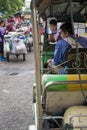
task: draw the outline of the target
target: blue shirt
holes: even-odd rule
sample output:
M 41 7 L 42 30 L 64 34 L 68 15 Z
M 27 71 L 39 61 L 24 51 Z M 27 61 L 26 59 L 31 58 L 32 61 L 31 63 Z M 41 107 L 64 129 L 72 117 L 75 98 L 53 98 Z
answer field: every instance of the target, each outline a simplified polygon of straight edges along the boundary
M 70 45 L 68 44 L 69 43 L 64 40 L 61 40 L 57 42 L 55 46 L 54 57 L 52 60 L 52 64 L 57 65 L 65 61 L 66 59 L 66 55 L 65 55 L 67 51 L 70 47 Z
M 71 47 L 68 42 L 63 39 L 63 40 L 58 41 L 55 46 L 54 57 L 52 60 L 52 64 L 55 65 L 57 65 L 65 61 L 66 61 L 66 54 L 69 49 L 70 47 L 71 49 Z M 83 48 L 87 48 L 87 38 L 82 37 L 78 37 L 77 39 L 76 37 L 78 44 L 79 42 L 81 46 L 82 44 Z M 72 38 L 73 38 L 73 37 L 72 36 Z

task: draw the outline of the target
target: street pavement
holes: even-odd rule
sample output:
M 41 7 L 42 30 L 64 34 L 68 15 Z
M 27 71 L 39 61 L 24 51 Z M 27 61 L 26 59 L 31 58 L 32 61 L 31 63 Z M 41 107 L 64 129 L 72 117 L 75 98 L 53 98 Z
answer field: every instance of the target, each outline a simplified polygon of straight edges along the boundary
M 32 107 L 32 95 L 33 83 L 35 83 L 35 71 L 34 54 L 34 50 L 32 47 L 32 52 L 30 52 L 27 54 L 26 55 L 26 59 L 24 62 L 21 54 L 18 58 L 14 55 L 10 55 L 10 62 L 4 61 L 0 61 L 0 130 L 28 130 L 29 125 L 32 124 L 33 120 L 32 112 L 33 114 Z

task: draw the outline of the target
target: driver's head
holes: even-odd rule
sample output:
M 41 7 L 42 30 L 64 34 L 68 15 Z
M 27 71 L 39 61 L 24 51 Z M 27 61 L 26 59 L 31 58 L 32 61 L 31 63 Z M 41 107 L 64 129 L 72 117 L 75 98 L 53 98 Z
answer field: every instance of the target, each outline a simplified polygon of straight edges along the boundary
M 60 27 L 60 31 L 62 39 L 63 38 L 65 38 L 69 36 L 74 34 L 73 31 L 72 23 L 70 22 L 67 22 L 63 23 Z

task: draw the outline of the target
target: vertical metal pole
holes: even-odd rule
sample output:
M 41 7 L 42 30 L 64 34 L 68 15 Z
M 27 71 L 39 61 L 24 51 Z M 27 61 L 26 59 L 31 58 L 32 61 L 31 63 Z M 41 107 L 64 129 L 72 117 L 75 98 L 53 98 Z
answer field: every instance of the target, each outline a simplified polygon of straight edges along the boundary
M 37 93 L 37 100 L 36 98 L 37 106 L 37 130 L 42 130 L 42 115 L 41 100 L 41 85 L 40 82 L 41 82 L 40 79 L 41 79 L 40 75 L 41 77 L 40 72 L 40 61 L 41 63 L 40 58 L 40 54 L 39 45 L 39 41 L 38 34 L 39 36 L 38 31 L 38 30 L 37 26 L 38 28 L 37 24 L 36 9 L 35 4 L 35 0 L 32 0 L 33 12 L 33 26 L 34 40 L 34 45 L 35 57 L 35 61 L 36 65 L 35 63 L 36 71 L 36 79 Z
M 76 60 L 77 70 L 80 82 L 80 88 L 82 92 L 82 94 L 84 98 L 86 103 L 87 103 L 87 99 L 85 94 L 82 88 L 81 75 L 79 74 L 81 74 L 79 69 L 78 66 L 78 58 L 79 54 L 78 56 L 79 52 L 78 45 L 76 41 Z M 71 20 L 73 27 L 73 31 L 74 29 L 74 24 L 73 15 L 73 11 L 72 6 L 73 2 L 74 1 L 70 0 L 70 7 L 71 11 L 70 9 L 71 15 Z M 74 37 L 75 35 L 75 30 L 74 32 Z

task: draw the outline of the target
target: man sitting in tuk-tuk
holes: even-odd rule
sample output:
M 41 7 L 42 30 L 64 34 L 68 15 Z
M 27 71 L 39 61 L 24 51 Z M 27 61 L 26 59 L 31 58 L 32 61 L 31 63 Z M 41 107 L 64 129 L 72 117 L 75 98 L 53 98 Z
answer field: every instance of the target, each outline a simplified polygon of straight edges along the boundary
M 66 55 L 67 51 L 71 48 L 76 48 L 76 43 L 79 49 L 80 48 L 85 48 L 83 47 L 87 48 L 87 43 L 84 47 L 84 43 L 83 45 L 82 40 L 84 38 L 76 38 L 74 37 L 73 28 L 71 22 L 67 22 L 63 23 L 60 27 L 60 33 L 62 40 L 60 40 L 56 43 L 54 53 L 54 58 L 53 59 L 49 59 L 48 62 L 47 60 L 48 64 L 50 63 L 57 66 L 59 64 L 65 61 L 66 61 Z

